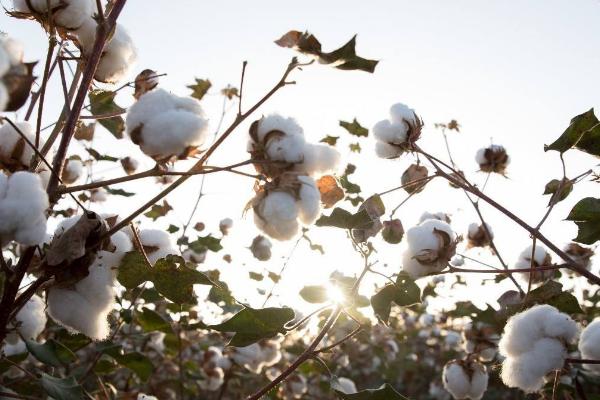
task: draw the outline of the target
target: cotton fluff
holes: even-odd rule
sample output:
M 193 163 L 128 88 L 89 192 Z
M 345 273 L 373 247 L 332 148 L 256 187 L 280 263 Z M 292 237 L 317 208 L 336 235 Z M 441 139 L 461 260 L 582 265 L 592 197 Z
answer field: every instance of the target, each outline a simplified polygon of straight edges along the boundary
M 513 316 L 508 320 L 499 343 L 499 352 L 505 359 L 502 366 L 501 378 L 507 386 L 519 388 L 528 393 L 539 391 L 544 383 L 544 377 L 549 373 L 562 367 L 567 354 L 565 343 L 573 343 L 577 336 L 579 331 L 578 325 L 566 314 L 560 312 L 555 308 L 549 305 L 537 305 L 527 310 Z
M 15 325 L 17 330 L 22 337 L 28 340 L 35 340 L 41 334 L 45 327 L 47 320 L 45 309 L 45 304 L 42 298 L 37 295 L 33 295 L 16 315 L 15 320 Z M 15 345 L 20 341 L 19 335 L 12 333 L 5 338 L 10 344 Z
M 582 359 L 595 360 L 600 360 L 600 317 L 596 317 L 582 332 L 578 346 Z M 600 364 L 584 364 L 584 368 L 595 374 L 600 374 Z
M 164 231 L 156 229 L 144 229 L 139 232 L 140 240 L 151 264 L 153 264 L 160 259 L 165 257 L 168 255 L 174 255 L 179 253 L 172 240 L 170 235 Z
M 259 198 L 255 198 L 254 211 L 254 220 L 257 227 L 274 239 L 283 241 L 291 239 L 297 235 L 300 229 L 301 225 L 310 225 L 317 219 L 320 214 L 320 194 L 313 179 L 308 176 L 298 176 L 292 194 L 290 191 L 277 188 L 267 192 Z
M 203 145 L 207 137 L 208 131 L 208 121 L 205 117 L 199 101 L 190 97 L 181 97 L 170 93 L 162 89 L 155 89 L 144 94 L 130 107 L 126 119 L 126 128 L 133 142 L 139 145 L 142 151 L 147 155 L 156 159 L 167 159 L 173 156 L 185 157 L 189 150 Z
M 64 184 L 72 184 L 78 181 L 82 177 L 84 170 L 84 166 L 82 162 L 79 158 L 70 158 L 66 160 L 66 161 L 61 178 Z
M 542 245 L 536 244 L 532 262 L 533 245 L 529 246 L 521 252 L 515 266 L 516 269 L 526 269 L 531 268 L 552 266 L 552 264 L 550 255 Z M 539 282 L 551 278 L 554 274 L 554 270 L 551 269 L 547 270 L 535 270 L 531 275 L 532 282 Z M 530 272 L 521 272 L 520 275 L 525 281 L 529 281 L 530 277 Z
M 412 146 L 420 136 L 423 123 L 412 109 L 401 103 L 397 103 L 390 108 L 390 118 L 376 123 L 372 129 L 374 136 L 376 140 L 375 149 L 376 154 L 381 158 L 385 158 L 389 159 L 398 157 Z
M 86 20 L 92 20 L 92 16 L 95 11 L 95 3 L 91 0 L 27 0 L 13 0 L 14 8 L 18 12 L 48 14 L 48 2 L 50 5 L 54 24 L 63 28 L 72 30 L 80 27 Z M 31 10 L 29 7 L 31 4 Z
M 488 374 L 484 365 L 476 361 L 464 361 L 452 360 L 445 365 L 443 371 L 443 381 L 445 389 L 456 399 L 465 399 L 478 400 L 482 398 L 488 384 Z
M 314 176 L 318 176 L 335 171 L 339 165 L 340 155 L 336 149 L 328 145 L 307 143 L 302 129 L 295 119 L 273 114 L 262 118 L 252 125 L 247 148 L 253 159 L 264 161 L 277 161 L 277 164 L 256 163 L 255 167 L 261 173 L 270 177 L 274 177 L 285 171 L 293 170 L 299 173 Z
M 11 239 L 23 245 L 35 245 L 40 243 L 44 240 L 46 233 L 46 217 L 45 212 L 49 205 L 47 195 L 42 186 L 42 182 L 38 175 L 22 171 L 15 173 L 9 177 L 0 171 L 0 222 L 0 242 L 4 247 Z
M 14 171 L 13 166 L 16 169 L 27 169 L 34 154 L 34 150 L 11 124 L 6 123 L 0 127 L 0 164 Z M 18 129 L 31 143 L 35 143 L 35 130 L 29 122 L 18 122 L 14 124 Z
M 111 238 L 115 252 L 99 251 L 95 259 L 89 267 L 89 274 L 84 278 L 70 287 L 53 287 L 48 290 L 48 313 L 55 321 L 68 329 L 72 333 L 80 332 L 94 340 L 103 340 L 109 335 L 110 329 L 107 318 L 114 305 L 115 299 L 115 283 L 118 265 L 125 253 L 132 250 L 133 246 L 128 236 L 122 232 L 116 232 Z M 55 235 L 59 235 L 75 223 L 79 217 L 73 217 L 58 228 Z
M 443 270 L 455 253 L 456 242 L 457 238 L 451 227 L 445 222 L 431 219 L 425 221 L 421 224 L 409 229 L 406 234 L 407 247 L 403 254 L 402 265 L 403 270 L 409 274 L 414 279 L 436 272 Z

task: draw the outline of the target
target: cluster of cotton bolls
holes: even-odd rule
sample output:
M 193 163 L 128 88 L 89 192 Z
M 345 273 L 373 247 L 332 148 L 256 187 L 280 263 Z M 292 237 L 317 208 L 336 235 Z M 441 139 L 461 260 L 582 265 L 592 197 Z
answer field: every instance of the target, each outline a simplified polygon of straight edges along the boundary
M 244 367 L 250 371 L 257 374 L 261 372 L 263 368 L 272 366 L 278 363 L 282 359 L 281 347 L 281 343 L 277 340 L 268 339 L 245 347 L 239 347 L 233 348 L 228 354 L 231 359 L 237 364 Z
M 18 71 L 23 65 L 23 49 L 20 43 L 12 39 L 0 34 L 0 112 L 5 110 L 11 101 L 11 94 L 5 82 L 6 77 L 17 72 L 17 75 L 22 75 L 22 71 Z
M 142 229 L 139 233 L 139 238 L 150 263 L 153 264 L 160 259 L 170 255 L 178 254 L 179 252 L 174 244 L 170 235 L 164 231 L 156 229 Z
M 224 382 L 224 370 L 228 370 L 231 366 L 231 362 L 230 359 L 224 356 L 221 349 L 215 346 L 211 346 L 203 352 L 202 358 L 200 364 L 205 376 L 205 380 L 201 381 L 201 385 L 204 390 L 213 391 L 217 390 Z
M 467 233 L 468 247 L 484 247 L 489 245 L 493 239 L 494 235 L 491 226 L 485 222 L 485 225 L 476 223 L 469 224 Z
M 73 285 L 68 287 L 54 286 L 47 291 L 48 313 L 54 320 L 72 332 L 80 332 L 95 340 L 101 340 L 107 337 L 110 329 L 107 318 L 114 305 L 115 299 L 115 282 L 118 265 L 125 253 L 132 250 L 132 242 L 124 232 L 118 232 L 111 236 L 111 241 L 115 248 L 114 252 L 102 250 L 97 253 L 96 257 L 89 267 L 87 276 Z M 63 220 L 54 233 L 54 240 L 59 237 L 76 224 L 80 217 L 76 216 Z
M 13 323 L 13 327 L 16 331 L 12 331 L 7 335 L 6 340 L 7 344 L 14 346 L 14 349 L 9 349 L 12 350 L 24 347 L 20 338 L 21 337 L 27 340 L 35 340 L 41 334 L 45 327 L 47 320 L 45 309 L 45 304 L 43 299 L 37 295 L 33 295 L 18 313 L 15 317 L 15 322 Z
M 262 261 L 268 261 L 271 257 L 272 253 L 271 248 L 272 248 L 272 244 L 269 239 L 261 235 L 257 235 L 253 240 L 251 244 L 250 249 L 253 255 L 257 260 Z
M 598 316 L 582 331 L 578 346 L 582 359 L 591 360 L 600 360 L 600 319 Z M 600 364 L 584 364 L 585 369 L 597 375 L 600 374 Z
M 463 341 L 463 346 L 465 351 L 469 354 L 475 354 L 482 362 L 489 362 L 493 360 L 496 355 L 498 342 L 500 338 L 491 325 L 479 322 L 466 324 L 462 333 Z
M 147 155 L 157 160 L 169 160 L 174 156 L 185 158 L 205 143 L 208 135 L 208 122 L 199 101 L 190 97 L 181 97 L 160 88 L 156 88 L 142 95 L 129 109 L 126 118 L 126 129 L 132 141 Z
M 9 176 L 0 171 L 0 222 L 0 242 L 2 246 L 13 240 L 22 245 L 36 245 L 42 242 L 46 235 L 46 210 L 49 205 L 47 195 L 43 188 L 42 181 L 38 175 L 23 171 L 17 172 Z
M 499 353 L 505 357 L 502 366 L 501 379 L 509 387 L 516 387 L 528 393 L 539 391 L 544 383 L 544 377 L 551 372 L 562 368 L 567 354 L 566 344 L 574 342 L 577 337 L 579 330 L 578 325 L 566 314 L 560 312 L 555 308 L 549 305 L 537 305 L 527 310 L 513 316 L 508 320 L 499 343 Z
M 443 371 L 443 383 L 446 390 L 456 399 L 465 399 L 478 400 L 482 398 L 487 388 L 489 376 L 484 365 L 477 361 L 468 359 L 466 360 L 452 360 L 445 365 Z
M 521 272 L 520 275 L 525 281 L 539 282 L 549 279 L 554 275 L 555 271 L 552 269 L 540 270 L 536 270 L 536 268 L 543 267 L 548 267 L 552 265 L 551 256 L 543 246 L 536 243 L 535 250 L 533 249 L 533 245 L 530 245 L 521 252 L 517 261 L 515 264 L 515 269 L 524 269 L 533 268 L 534 272 Z
M 490 173 L 493 172 L 501 174 L 504 174 L 506 169 L 510 162 L 510 158 L 503 146 L 493 144 L 486 148 L 483 148 L 477 151 L 475 159 L 479 166 L 481 171 Z
M 379 122 L 375 124 L 372 130 L 376 140 L 375 150 L 377 155 L 381 158 L 391 159 L 397 158 L 405 152 L 410 150 L 414 144 L 420 137 L 423 123 L 414 111 L 404 104 L 398 103 L 390 107 L 390 118 Z
M 448 223 L 435 219 L 429 219 L 409 229 L 406 233 L 407 248 L 404 252 L 402 260 L 402 269 L 414 279 L 436 272 L 442 271 L 447 265 L 449 261 L 455 254 L 457 237 Z
M 339 152 L 330 146 L 306 142 L 303 130 L 294 119 L 273 114 L 254 122 L 250 128 L 248 144 L 248 150 L 253 160 L 256 160 L 255 166 L 256 170 L 270 180 L 257 190 L 257 194 L 251 202 L 254 212 L 254 218 L 256 226 L 271 237 L 278 240 L 288 240 L 297 235 L 302 225 L 310 225 L 320 216 L 320 194 L 314 178 L 337 169 L 340 157 Z

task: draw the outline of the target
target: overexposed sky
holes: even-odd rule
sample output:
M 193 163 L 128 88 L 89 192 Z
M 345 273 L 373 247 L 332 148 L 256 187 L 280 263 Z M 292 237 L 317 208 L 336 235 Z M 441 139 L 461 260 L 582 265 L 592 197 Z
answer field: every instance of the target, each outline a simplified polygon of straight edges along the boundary
M 146 67 L 168 74 L 160 85 L 179 94 L 188 94 L 186 87 L 195 77 L 211 79 L 215 92 L 203 101 L 214 128 L 220 115 L 221 99 L 217 90 L 229 84 L 238 86 L 242 60 L 248 61 L 243 104 L 247 108 L 277 81 L 294 52 L 277 47 L 272 41 L 291 29 L 308 30 L 317 36 L 326 50 L 336 48 L 358 33 L 358 55 L 381 60 L 375 74 L 341 71 L 316 64 L 292 75 L 297 85 L 284 88 L 258 111 L 257 115 L 277 112 L 297 118 L 311 142 L 328 135 L 347 137 L 337 121 L 356 118 L 367 128 L 387 116 L 389 106 L 400 101 L 415 109 L 427 124 L 421 146 L 440 156 L 445 154 L 442 138 L 432 124 L 456 118 L 462 125 L 461 134 L 450 134 L 455 159 L 475 182 L 483 182 L 473 158 L 476 150 L 493 142 L 505 145 L 513 159 L 506 179 L 493 175 L 486 191 L 533 225 L 543 214 L 548 198 L 541 196 L 545 182 L 560 177 L 560 163 L 556 153 L 543 153 L 543 144 L 552 142 L 568 125 L 570 118 L 593 107 L 600 108 L 600 0 L 449 1 L 305 1 L 297 4 L 274 1 L 240 2 L 202 2 L 190 0 L 129 0 L 119 21 L 128 29 L 139 50 L 139 62 L 131 77 Z M 326 229 L 312 228 L 309 234 L 325 247 L 326 254 L 320 257 L 301 243 L 277 292 L 291 295 L 284 300 L 285 304 L 303 305 L 294 295 L 304 284 L 322 282 L 334 268 L 351 273 L 358 271 L 361 264 L 342 234 Z M 267 264 L 257 263 L 244 248 L 256 233 L 251 215 L 237 224 L 232 236 L 223 242 L 230 243 L 234 262 L 228 265 L 212 254 L 206 263 L 212 268 L 221 266 L 232 287 L 256 306 L 262 303 L 247 278 L 248 270 L 279 269 L 292 244 L 277 245 L 276 257 Z M 207 195 L 196 218 L 215 230 L 220 217 L 240 218 L 243 205 L 252 196 L 252 180 L 231 176 L 216 175 L 207 180 Z M 452 191 L 442 181 L 432 183 L 427 190 L 398 211 L 406 229 L 413 225 L 423 211 L 447 211 L 457 216 L 455 229 L 462 232 L 476 217 L 460 192 Z M 363 153 L 346 158 L 359 166 L 355 179 L 369 195 L 398 185 L 402 172 L 412 161 L 411 156 L 398 161 L 376 160 L 370 139 L 363 142 Z M 15 20 L 1 14 L 0 29 L 25 43 L 27 60 L 44 60 L 47 42 L 42 30 L 33 22 Z M 528 235 L 485 205 L 483 210 L 496 233 L 499 248 L 506 260 L 513 260 L 528 243 Z M 560 246 L 576 235 L 574 224 L 561 222 L 578 198 L 597 193 L 598 185 L 583 183 L 555 212 L 543 231 Z M 211 160 L 211 164 L 225 165 L 246 159 L 245 146 L 246 122 Z M 194 178 L 169 198 L 180 220 L 186 219 L 200 179 Z M 113 140 L 108 134 L 99 133 L 95 146 L 111 154 L 144 157 L 134 146 Z M 398 272 L 401 248 L 380 244 L 378 256 L 381 271 Z M 597 160 L 574 151 L 566 157 L 569 176 L 575 176 L 596 164 Z M 62 108 L 61 93 L 55 82 L 48 100 L 46 122 L 52 122 L 52 112 Z M 143 195 L 106 204 L 125 214 L 143 203 Z M 131 187 L 148 197 L 161 189 L 150 180 Z M 97 170 L 96 179 L 116 176 L 121 172 L 108 166 Z M 389 209 L 393 208 L 404 196 L 400 193 L 384 198 Z M 122 106 L 132 101 L 129 93 L 118 96 Z M 494 262 L 486 252 L 474 256 Z M 346 153 L 348 140 L 339 144 L 341 152 Z M 493 300 L 498 293 L 491 293 L 481 301 Z M 11 0 L 1 0 L 2 5 L 10 9 Z M 231 110 L 224 126 L 235 114 Z M 469 297 L 469 293 L 458 293 L 457 297 Z M 270 280 L 260 284 L 269 289 Z M 367 281 L 366 294 L 373 283 Z

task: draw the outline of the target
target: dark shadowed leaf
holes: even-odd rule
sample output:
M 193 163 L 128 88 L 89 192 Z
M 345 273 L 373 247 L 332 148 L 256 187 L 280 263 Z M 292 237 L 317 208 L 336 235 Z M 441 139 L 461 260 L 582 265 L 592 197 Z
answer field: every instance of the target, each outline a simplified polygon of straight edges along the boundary
M 545 186 L 544 195 L 551 194 L 551 197 L 549 201 L 548 206 L 555 204 L 567 198 L 573 189 L 573 184 L 570 179 L 565 178 L 560 180 L 554 179 L 548 182 Z
M 66 347 L 53 339 L 49 339 L 45 343 L 41 344 L 34 341 L 27 340 L 25 341 L 27 349 L 37 360 L 47 365 L 55 367 L 60 367 L 68 364 L 76 360 L 76 357 L 74 353 Z
M 579 229 L 578 234 L 574 241 L 591 245 L 600 239 L 600 199 L 588 197 L 579 201 L 573 208 L 568 215 L 567 220 L 574 221 Z
M 552 150 L 558 151 L 562 153 L 573 147 L 593 155 L 600 156 L 600 128 L 599 121 L 594 113 L 593 108 L 588 111 L 573 118 L 569 126 L 555 142 L 549 145 L 545 146 L 545 151 Z
M 327 226 L 345 229 L 354 229 L 369 226 L 373 221 L 365 209 L 353 214 L 341 208 L 335 208 L 329 216 L 322 215 L 316 222 L 315 225 L 321 227 Z
M 138 352 L 132 352 L 122 355 L 117 355 L 113 357 L 120 365 L 129 369 L 133 372 L 143 381 L 147 381 L 154 371 L 154 367 L 151 361 L 144 355 Z
M 117 157 L 112 157 L 114 156 L 100 154 L 99 152 L 92 148 L 86 148 L 86 150 L 95 160 L 100 161 L 104 161 L 115 162 L 119 160 Z
M 294 319 L 295 314 L 292 309 L 284 307 L 285 308 L 268 308 L 260 309 L 244 308 L 227 321 L 217 325 L 209 325 L 208 328 L 222 332 L 231 332 L 235 334 L 229 343 L 230 346 L 241 347 L 247 346 L 262 339 L 274 337 L 279 333 L 285 333 L 284 325 Z
M 249 274 L 249 278 L 256 281 L 262 281 L 264 278 L 265 277 L 261 274 L 253 271 L 250 271 Z
M 90 106 L 90 111 L 92 115 L 97 117 L 122 113 L 125 113 L 126 110 L 117 105 L 114 100 L 116 93 L 111 91 L 96 90 L 92 90 L 89 92 Z M 123 133 L 125 129 L 125 123 L 123 118 L 119 115 L 109 118 L 102 118 L 97 121 L 118 139 L 123 138 Z
M 48 395 L 57 400 L 80 400 L 85 398 L 83 390 L 74 377 L 70 377 L 62 379 L 58 378 L 42 373 L 40 381 L 43 388 Z
M 144 306 L 141 313 L 136 313 L 136 318 L 142 329 L 146 332 L 160 331 L 166 333 L 172 333 L 173 331 L 171 326 L 169 322 L 163 318 L 160 314 Z
M 124 191 L 126 190 L 120 189 L 113 189 L 109 187 L 106 187 L 105 189 L 109 194 L 114 195 L 126 197 L 130 197 L 135 195 L 135 193 Z
M 375 314 L 379 319 L 385 323 L 388 321 L 391 309 L 392 303 L 394 303 L 400 306 L 410 306 L 421 302 L 421 293 L 420 289 L 412 279 L 404 273 L 400 273 L 395 284 L 388 284 L 371 298 L 371 304 Z
M 200 237 L 189 244 L 190 249 L 197 253 L 202 253 L 207 250 L 214 252 L 218 252 L 224 247 L 220 244 L 221 240 L 210 235 L 206 235 L 208 236 Z

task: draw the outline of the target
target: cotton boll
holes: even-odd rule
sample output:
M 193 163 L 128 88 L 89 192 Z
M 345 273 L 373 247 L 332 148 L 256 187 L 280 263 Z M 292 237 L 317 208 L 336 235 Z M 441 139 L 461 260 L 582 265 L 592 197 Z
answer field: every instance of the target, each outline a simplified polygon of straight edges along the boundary
M 148 395 L 143 393 L 139 393 L 137 397 L 137 400 L 158 400 L 158 398 L 154 396 Z
M 94 78 L 99 81 L 107 83 L 116 83 L 122 80 L 129 72 L 131 68 L 135 63 L 137 59 L 137 51 L 132 39 L 126 30 L 122 25 L 117 24 L 115 31 L 109 42 L 106 46 L 99 63 Z
M 162 89 L 156 89 L 142 95 L 129 109 L 126 120 L 127 131 L 134 143 L 138 144 L 144 153 L 156 159 L 166 159 L 173 156 L 186 157 L 189 149 L 201 146 L 205 142 L 208 132 L 208 121 L 204 118 L 204 114 L 198 101 L 191 98 L 183 98 L 169 93 Z
M 222 220 L 221 220 L 219 224 L 219 229 L 223 235 L 227 235 L 229 232 L 229 231 L 233 226 L 233 220 L 230 218 L 226 218 Z
M 375 152 L 378 157 L 388 159 L 396 158 L 400 156 L 403 152 L 403 151 L 400 147 L 386 143 L 382 142 L 375 142 Z
M 153 229 L 144 229 L 139 232 L 140 240 L 151 264 L 153 264 L 160 259 L 166 257 L 167 255 L 178 254 L 178 251 L 173 243 L 169 234 L 161 230 Z
M 90 192 L 90 201 L 95 203 L 99 203 L 104 202 L 108 199 L 108 193 L 106 189 L 102 187 L 96 189 L 92 189 Z
M 25 342 L 19 339 L 14 343 L 10 343 L 7 336 L 6 340 L 3 345 L 1 349 L 1 353 L 6 357 L 10 357 L 14 355 L 22 354 L 27 352 L 27 350 Z
M 250 249 L 254 257 L 260 261 L 268 261 L 271 257 L 271 249 L 272 245 L 270 241 L 265 237 L 261 235 L 257 235 L 253 240 Z
M 344 377 L 340 377 L 338 378 L 337 379 L 337 384 L 335 389 L 345 394 L 350 394 L 357 393 L 358 391 L 355 384 L 351 379 Z
M 3 111 L 8 103 L 9 99 L 9 94 L 7 89 L 4 83 L 0 82 L 0 112 Z
M 399 124 L 401 123 L 412 124 L 416 123 L 418 119 L 414 110 L 410 108 L 406 105 L 401 103 L 396 103 L 390 107 L 390 112 L 391 122 Z
M 16 172 L 7 179 L 1 171 L 2 181 L 6 182 L 5 189 L 0 191 L 3 195 L 0 199 L 0 235 L 0 241 L 5 244 L 12 240 L 24 245 L 35 245 L 40 243 L 44 240 L 46 233 L 46 217 L 45 212 L 49 205 L 47 194 L 43 189 L 41 180 L 36 174 L 25 172 Z
M 282 359 L 281 348 L 280 342 L 275 340 L 266 340 L 260 343 L 261 358 L 264 364 L 264 366 L 269 367 L 274 365 L 278 363 Z
M 45 311 L 45 304 L 42 298 L 37 295 L 33 295 L 16 315 L 15 319 L 17 323 L 17 328 L 21 336 L 29 340 L 34 340 L 41 334 L 45 327 L 47 319 Z
M 320 193 L 316 186 L 315 180 L 307 176 L 299 176 L 298 178 L 302 185 L 300 191 L 300 199 L 298 203 L 298 217 L 301 222 L 306 225 L 310 225 L 319 217 L 321 209 L 320 206 Z
M 581 354 L 581 358 L 584 359 L 600 360 L 600 318 L 595 318 L 582 332 L 578 347 Z M 584 364 L 584 368 L 595 374 L 600 374 L 600 365 L 596 364 Z
M 78 181 L 82 177 L 84 170 L 84 166 L 82 162 L 79 158 L 70 158 L 66 161 L 61 178 L 64 184 L 72 184 Z
M 296 399 L 300 399 L 308 390 L 306 378 L 302 375 L 295 374 L 288 379 L 285 384 L 285 389 L 290 398 Z
M 405 151 L 409 150 L 420 136 L 423 124 L 412 109 L 403 104 L 399 103 L 394 105 L 390 109 L 390 119 L 381 121 L 374 125 L 372 131 L 377 142 L 375 149 L 377 155 L 382 158 L 397 158 Z
M 7 52 L 4 47 L 2 42 L 0 42 L 0 77 L 1 77 L 10 69 L 11 65 L 9 56 Z
M 297 202 L 289 193 L 276 191 L 268 194 L 254 209 L 254 220 L 256 225 L 268 235 L 273 238 L 279 240 L 288 240 L 294 237 L 299 231 L 299 225 L 297 220 L 299 213 L 299 208 Z
M 206 380 L 200 382 L 200 383 L 204 390 L 211 391 L 215 391 L 220 388 L 224 381 L 224 371 L 220 368 L 215 368 L 205 372 L 207 376 Z
M 67 29 L 78 29 L 86 20 L 90 19 L 94 12 L 94 4 L 89 0 L 50 0 L 49 2 L 52 12 L 54 24 Z M 15 10 L 22 12 L 48 13 L 48 0 L 29 0 L 29 4 L 24 0 L 13 0 Z M 29 7 L 31 4 L 31 10 Z
M 303 152 L 302 162 L 294 167 L 294 170 L 305 173 L 309 175 L 314 176 L 335 173 L 339 166 L 341 154 L 333 147 L 326 145 L 306 143 Z
M 484 393 L 487 388 L 489 378 L 484 366 L 478 362 L 474 361 L 466 362 L 454 360 L 446 364 L 443 370 L 443 381 L 445 389 L 452 394 L 455 399 L 467 399 L 478 400 L 482 398 Z
M 256 343 L 251 344 L 251 345 L 243 347 L 237 347 L 233 349 L 233 353 L 231 357 L 235 363 L 242 366 L 246 368 L 254 373 L 259 373 L 262 369 L 263 363 L 260 346 Z
M 261 119 L 258 125 L 257 134 L 258 141 L 264 141 L 267 134 L 273 131 L 277 131 L 284 132 L 288 136 L 304 136 L 303 130 L 296 120 L 290 117 L 284 117 L 278 114 L 271 114 Z
M 288 163 L 300 163 L 304 160 L 305 146 L 306 143 L 304 137 L 300 135 L 274 134 L 267 137 L 265 147 L 266 154 L 269 160 L 276 161 L 280 161 Z
M 204 263 L 206 259 L 207 253 L 208 251 L 206 250 L 200 253 L 195 251 L 191 249 L 187 249 L 182 253 L 182 257 L 187 261 L 198 264 Z
M 515 269 L 525 269 L 533 267 L 534 268 L 542 266 L 548 266 L 552 265 L 551 256 L 543 246 L 539 244 L 536 244 L 532 263 L 532 257 L 533 246 L 531 245 L 522 251 L 517 262 L 515 264 Z M 554 270 L 551 269 L 547 270 L 537 270 L 532 273 L 528 272 L 523 272 L 519 273 L 523 280 L 529 281 L 531 275 L 532 282 L 539 282 L 551 278 L 554 274 Z
M 476 162 L 478 163 L 481 171 L 489 173 L 496 172 L 494 173 L 504 174 L 506 169 L 510 162 L 510 158 L 503 146 L 497 145 L 492 145 L 488 147 L 478 150 L 475 157 Z
M 16 122 L 15 125 L 18 129 L 18 131 L 9 123 L 0 126 L 0 163 L 10 167 L 16 164 L 17 169 L 25 169 L 29 167 L 34 151 L 18 132 L 19 131 L 32 143 L 35 143 L 35 131 L 31 124 L 27 122 Z
M 24 55 L 24 51 L 22 43 L 12 38 L 8 37 L 0 37 L 0 48 L 4 50 L 9 62 L 10 66 L 15 66 L 22 63 Z M 2 72 L 2 69 L 0 69 L 0 75 L 3 75 L 6 71 Z
M 444 268 L 453 255 L 454 257 L 456 236 L 451 227 L 447 223 L 437 220 L 427 220 L 420 225 L 413 227 L 407 231 L 406 238 L 408 247 L 403 255 L 403 270 L 415 278 L 427 275 L 433 272 L 440 271 Z M 445 233 L 450 243 L 444 243 L 445 240 L 444 235 Z

